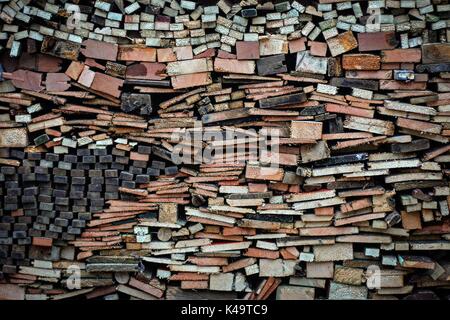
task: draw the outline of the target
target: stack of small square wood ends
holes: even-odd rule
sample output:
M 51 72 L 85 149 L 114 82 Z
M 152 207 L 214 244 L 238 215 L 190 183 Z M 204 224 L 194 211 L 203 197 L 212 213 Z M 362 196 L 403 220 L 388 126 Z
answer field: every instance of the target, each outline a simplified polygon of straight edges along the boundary
M 289 1 L 79 0 L 0 0 L 0 299 L 52 300 L 77 299 L 449 299 L 450 282 L 449 156 L 450 152 L 450 5 L 447 0 Z

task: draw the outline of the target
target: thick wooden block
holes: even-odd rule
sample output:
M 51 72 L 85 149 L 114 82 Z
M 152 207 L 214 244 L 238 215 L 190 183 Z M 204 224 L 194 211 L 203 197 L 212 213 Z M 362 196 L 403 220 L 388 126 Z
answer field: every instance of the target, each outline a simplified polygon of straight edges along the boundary
M 396 48 L 399 42 L 396 38 L 395 32 L 388 31 L 390 32 L 378 32 L 358 33 L 358 48 L 360 52 L 383 50 Z
M 289 52 L 291 53 L 295 53 L 301 51 L 305 51 L 306 49 L 306 43 L 307 39 L 304 37 L 298 39 L 292 40 L 289 41 Z
M 323 125 L 322 122 L 304 121 L 292 121 L 291 128 L 291 138 L 305 139 L 320 140 L 322 135 L 322 129 Z
M 25 289 L 22 287 L 17 285 L 9 284 L 0 284 L 0 300 L 24 300 L 25 298 Z
M 53 239 L 49 238 L 37 237 L 33 237 L 32 243 L 34 246 L 43 247 L 51 247 L 53 243 Z
M 297 104 L 306 101 L 306 95 L 303 93 L 297 93 L 293 94 L 280 96 L 262 99 L 259 102 L 260 107 L 263 108 L 273 108 L 285 106 L 293 104 Z
M 409 212 L 403 211 L 401 212 L 402 224 L 403 228 L 410 230 L 420 229 L 422 228 L 421 217 L 421 212 Z
M 330 81 L 330 85 L 347 88 L 357 88 L 374 91 L 378 90 L 379 86 L 379 85 L 378 81 L 370 80 L 353 79 L 347 78 L 332 78 Z
M 262 180 L 282 181 L 283 179 L 284 174 L 284 170 L 280 168 L 261 167 L 251 166 L 247 166 L 246 169 L 245 177 L 249 179 Z
M 398 127 L 405 128 L 417 131 L 434 134 L 440 134 L 442 129 L 442 127 L 440 124 L 436 124 L 423 121 L 408 119 L 403 118 L 399 117 L 397 120 L 396 124 Z
M 339 243 L 334 245 L 314 246 L 313 249 L 314 249 L 315 261 L 319 262 L 332 261 L 353 260 L 353 245 L 350 243 Z
M 416 48 L 411 48 L 413 49 L 401 49 L 385 50 L 381 51 L 381 62 L 385 63 L 406 62 L 412 62 L 414 63 L 421 62 L 421 50 Z
M 156 81 L 165 79 L 168 76 L 165 74 L 166 66 L 164 63 L 146 62 L 137 63 L 127 66 L 126 72 L 126 76 L 127 81 L 136 80 L 156 80 Z
M 178 218 L 178 205 L 175 203 L 161 203 L 159 207 L 159 222 L 168 223 L 176 223 Z
M 256 65 L 254 61 L 247 60 L 243 60 L 227 59 L 216 58 L 214 61 L 214 71 L 222 73 L 226 73 L 249 74 L 254 74 Z
M 116 98 L 119 98 L 121 94 L 122 93 L 121 88 L 122 87 L 124 82 L 123 80 L 100 73 L 95 73 L 95 76 L 91 85 L 90 88 L 97 91 L 105 93 Z
M 364 54 L 345 54 L 342 58 L 342 65 L 343 69 L 348 70 L 379 70 L 381 63 L 381 59 L 378 55 Z
M 240 60 L 255 60 L 260 58 L 259 49 L 259 42 L 255 41 L 237 41 L 236 44 L 236 49 L 237 59 Z
M 307 262 L 306 265 L 306 274 L 307 278 L 333 278 L 334 274 L 334 263 L 330 261 L 331 262 Z
M 0 148 L 22 148 L 27 147 L 29 142 L 27 129 L 23 128 L 10 128 L 6 129 L 0 129 Z
M 117 60 L 122 61 L 130 61 L 134 62 L 138 61 L 149 62 L 156 62 L 157 54 L 157 49 L 143 46 L 124 45 L 120 46 L 119 45 Z

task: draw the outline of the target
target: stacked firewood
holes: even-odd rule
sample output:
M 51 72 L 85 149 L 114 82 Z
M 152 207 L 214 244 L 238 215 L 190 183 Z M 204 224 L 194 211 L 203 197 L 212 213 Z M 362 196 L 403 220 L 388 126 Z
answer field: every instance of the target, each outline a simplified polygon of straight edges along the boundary
M 291 1 L 249 1 L 121 0 L 60 1 L 0 0 L 0 299 L 52 300 L 84 297 L 88 299 L 425 299 L 448 298 L 450 282 L 450 188 L 449 179 L 450 143 L 450 6 L 447 0 Z

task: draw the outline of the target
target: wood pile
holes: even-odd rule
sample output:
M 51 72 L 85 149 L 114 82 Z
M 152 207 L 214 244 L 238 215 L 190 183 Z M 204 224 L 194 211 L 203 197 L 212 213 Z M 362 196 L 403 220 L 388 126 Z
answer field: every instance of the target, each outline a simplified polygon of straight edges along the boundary
M 66 1 L 0 0 L 0 299 L 55 300 L 76 298 L 95 299 L 249 299 L 448 299 L 450 284 L 450 167 L 450 5 L 447 0 L 370 0 L 262 1 L 112 0 Z

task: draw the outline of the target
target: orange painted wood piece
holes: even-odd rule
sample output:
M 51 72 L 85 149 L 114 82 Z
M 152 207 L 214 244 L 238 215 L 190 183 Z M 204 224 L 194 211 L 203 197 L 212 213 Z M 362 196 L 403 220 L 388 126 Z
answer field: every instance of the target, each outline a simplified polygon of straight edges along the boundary
M 421 62 L 421 50 L 416 48 L 413 48 L 409 49 L 401 49 L 385 50 L 381 51 L 381 61 L 384 63 L 393 63 L 400 62 L 417 63 Z
M 319 227 L 315 228 L 306 228 L 300 229 L 300 233 L 299 231 L 300 236 L 315 236 L 319 237 L 334 236 L 341 235 L 354 234 L 358 233 L 358 229 L 355 227 Z
M 242 269 L 249 266 L 254 264 L 258 262 L 257 261 L 255 258 L 251 257 L 252 258 L 243 258 L 238 260 L 231 263 L 226 266 L 222 267 L 222 272 L 226 273 L 227 272 L 231 272 L 237 270 Z
M 422 45 L 422 52 L 423 56 L 422 59 L 424 64 L 439 63 L 448 63 L 450 60 L 450 46 L 448 42 L 446 43 L 431 43 Z
M 45 247 L 51 247 L 53 243 L 53 239 L 52 238 L 38 237 L 33 237 L 32 239 L 32 243 L 34 246 Z
M 426 122 L 424 121 L 415 120 L 398 117 L 396 123 L 397 126 L 399 127 L 411 129 L 417 131 L 435 134 L 440 134 L 442 127 L 440 124 Z
M 250 257 L 268 259 L 277 259 L 279 256 L 279 251 L 275 251 L 262 249 L 256 248 L 248 248 L 244 255 Z
M 105 74 L 99 73 L 95 73 L 95 76 L 91 85 L 90 88 L 97 91 L 102 92 L 116 98 L 119 98 L 122 92 L 121 89 L 123 85 L 123 80 L 109 76 Z

